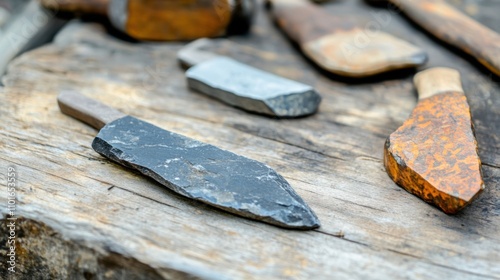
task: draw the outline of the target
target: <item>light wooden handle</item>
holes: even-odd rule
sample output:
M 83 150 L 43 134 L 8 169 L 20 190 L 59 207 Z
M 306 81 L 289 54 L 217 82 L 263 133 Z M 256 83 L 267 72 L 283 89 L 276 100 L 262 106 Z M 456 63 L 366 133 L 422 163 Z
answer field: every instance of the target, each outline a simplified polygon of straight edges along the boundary
M 457 70 L 449 68 L 441 67 L 436 67 L 418 73 L 414 78 L 414 83 L 417 89 L 419 98 L 420 100 L 426 98 L 442 93 L 447 92 L 463 92 L 462 84 L 461 83 L 460 74 Z
M 56 0 L 58 1 L 52 0 L 40 0 L 40 3 L 46 8 L 54 10 L 61 11 L 76 13 L 90 14 L 94 14 L 107 15 L 107 10 L 110 0 Z
M 70 116 L 83 122 L 99 130 L 107 124 L 115 120 L 127 116 L 119 111 L 106 105 L 77 93 L 70 91 L 65 91 L 60 93 L 57 99 L 60 110 L 65 114 Z

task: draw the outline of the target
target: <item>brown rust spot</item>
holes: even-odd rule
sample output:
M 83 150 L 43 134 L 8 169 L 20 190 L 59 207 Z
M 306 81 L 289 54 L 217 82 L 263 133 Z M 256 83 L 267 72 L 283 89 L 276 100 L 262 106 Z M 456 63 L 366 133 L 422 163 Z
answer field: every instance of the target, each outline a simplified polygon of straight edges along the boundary
M 451 214 L 456 213 L 467 205 L 483 190 L 484 186 L 481 171 L 481 163 L 477 153 L 477 144 L 473 130 L 469 106 L 463 93 L 455 92 L 446 92 L 420 100 L 410 117 L 398 130 L 391 134 L 386 143 L 384 157 L 384 164 L 389 175 L 397 184 L 426 201 L 436 205 L 445 212 Z
M 161 0 L 129 0 L 128 9 L 128 16 L 125 28 L 128 34 L 137 39 L 148 40 L 190 40 L 205 37 L 216 37 L 224 34 L 231 17 L 232 9 L 227 0 L 171 0 L 167 1 Z

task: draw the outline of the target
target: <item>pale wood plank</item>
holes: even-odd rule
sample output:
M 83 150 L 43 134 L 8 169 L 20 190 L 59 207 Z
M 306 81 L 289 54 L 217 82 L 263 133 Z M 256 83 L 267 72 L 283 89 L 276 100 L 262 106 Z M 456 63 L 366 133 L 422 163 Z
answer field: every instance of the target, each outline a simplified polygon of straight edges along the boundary
M 456 67 L 462 72 L 476 127 L 487 188 L 476 202 L 457 216 L 449 216 L 404 191 L 393 183 L 383 169 L 382 154 L 384 139 L 403 122 L 417 101 L 409 74 L 401 75 L 401 80 L 390 78 L 380 83 L 369 80 L 359 84 L 325 76 L 292 49 L 284 36 L 272 28 L 265 14 L 260 12 L 253 35 L 234 39 L 230 44 L 218 44 L 216 51 L 263 69 L 316 86 L 324 98 L 319 114 L 298 120 L 279 120 L 248 114 L 188 90 L 183 72 L 174 59 L 182 44 L 129 44 L 110 37 L 97 25 L 74 23 L 58 35 L 55 43 L 23 55 L 11 64 L 0 97 L 0 168 L 2 176 L 8 165 L 15 165 L 20 179 L 18 191 L 18 215 L 28 218 L 26 230 L 39 225 L 50 229 L 25 231 L 27 236 L 21 245 L 28 252 L 23 258 L 38 257 L 37 266 L 57 267 L 52 276 L 73 275 L 82 278 L 85 273 L 102 277 L 107 273 L 115 277 L 121 273 L 150 273 L 148 279 L 194 276 L 209 279 L 254 279 L 258 278 L 345 279 L 387 278 L 462 279 L 500 278 L 500 167 L 499 153 L 500 87 L 475 67 L 413 29 L 402 19 L 395 17 L 389 31 L 425 47 L 434 59 L 429 64 Z M 267 163 L 281 173 L 317 213 L 323 225 L 319 230 L 304 232 L 286 230 L 237 217 L 175 195 L 160 186 L 101 157 L 89 147 L 96 130 L 58 112 L 56 97 L 60 89 L 74 89 L 126 112 L 165 128 Z M 62 252 L 55 255 L 43 245 L 36 245 L 36 240 L 46 240 Z M 337 10 L 359 9 L 369 15 L 368 7 L 348 6 Z M 69 265 L 68 260 L 75 260 L 76 265 Z M 5 206 L 5 195 L 0 201 Z

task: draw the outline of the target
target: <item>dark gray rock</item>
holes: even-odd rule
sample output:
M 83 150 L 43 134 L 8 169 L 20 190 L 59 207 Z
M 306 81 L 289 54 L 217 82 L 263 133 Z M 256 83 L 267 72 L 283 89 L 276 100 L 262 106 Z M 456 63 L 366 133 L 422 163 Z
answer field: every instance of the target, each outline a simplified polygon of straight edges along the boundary
M 319 94 L 310 86 L 281 77 L 260 70 L 238 62 L 226 57 L 217 57 L 198 64 L 192 67 L 186 72 L 189 87 L 234 106 L 253 112 L 280 117 L 298 117 L 312 114 L 317 111 L 321 98 Z
M 320 226 L 318 218 L 302 199 L 298 196 L 285 179 L 268 166 L 261 163 L 218 148 L 162 129 L 133 117 L 128 116 L 112 122 L 103 127 L 92 143 L 94 150 L 104 156 L 125 166 L 135 169 L 159 182 L 174 191 L 184 196 L 201 201 L 232 213 L 287 228 L 308 229 L 316 228 Z

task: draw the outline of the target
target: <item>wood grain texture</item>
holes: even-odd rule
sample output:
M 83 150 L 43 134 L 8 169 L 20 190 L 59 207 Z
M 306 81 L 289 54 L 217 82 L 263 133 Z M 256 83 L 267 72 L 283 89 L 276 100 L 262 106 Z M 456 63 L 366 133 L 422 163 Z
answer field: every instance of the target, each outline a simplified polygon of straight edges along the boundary
M 405 0 L 390 0 L 400 7 L 403 12 L 414 21 L 439 39 L 456 47 L 471 55 L 495 74 L 500 75 L 500 34 L 467 16 L 459 10 L 448 4 L 443 0 L 425 0 L 421 1 Z
M 384 32 L 362 27 L 361 20 L 354 14 L 338 16 L 330 14 L 319 6 L 310 3 L 306 0 L 273 0 L 271 11 L 277 23 L 291 39 L 298 43 L 305 54 L 322 68 L 333 73 L 350 77 L 365 77 L 378 74 L 396 69 L 401 69 L 422 66 L 427 60 L 427 54 L 418 47 Z
M 113 121 L 126 116 L 126 115 L 113 108 L 82 95 L 71 91 L 62 91 L 57 98 L 58 105 L 62 113 L 72 117 L 85 123 L 99 130 L 107 124 Z
M 500 278 L 500 241 L 500 157 L 500 87 L 467 61 L 434 42 L 398 17 L 393 17 L 386 30 L 406 40 L 413 39 L 432 54 L 430 64 L 456 68 L 461 70 L 475 125 L 486 188 L 478 200 L 456 216 L 449 216 L 401 189 L 386 174 L 383 164 L 383 145 L 386 138 L 406 120 L 416 101 L 411 75 L 392 76 L 356 83 L 337 77 L 331 77 L 306 61 L 272 25 L 264 11 L 259 12 L 252 34 L 245 37 L 234 37 L 230 43 L 221 42 L 211 50 L 269 72 L 315 86 L 324 98 L 318 115 L 298 120 L 275 120 L 245 113 L 187 89 L 184 72 L 176 63 L 176 54 L 182 44 L 129 44 L 110 37 L 97 26 L 73 24 L 59 34 L 54 43 L 21 56 L 11 64 L 0 93 L 0 172 L 3 181 L 8 165 L 16 166 L 19 180 L 17 214 L 26 218 L 26 229 L 20 241 L 24 268 L 43 268 L 55 278 L 112 275 L 117 270 L 147 275 L 149 279 L 184 278 L 194 276 L 210 279 L 365 279 L 369 278 L 482 279 Z M 266 163 L 276 168 L 315 211 L 323 223 L 321 229 L 309 232 L 294 232 L 239 218 L 175 195 L 157 184 L 112 163 L 96 154 L 89 146 L 97 131 L 60 113 L 55 99 L 60 89 L 77 89 L 86 95 L 160 126 Z M 359 1 L 343 1 L 340 6 L 326 8 L 331 13 L 353 13 L 369 18 L 374 13 L 389 14 L 383 9 L 368 7 Z M 2 194 L 0 204 L 5 205 L 7 199 Z M 7 236 L 2 228 L 0 236 Z

